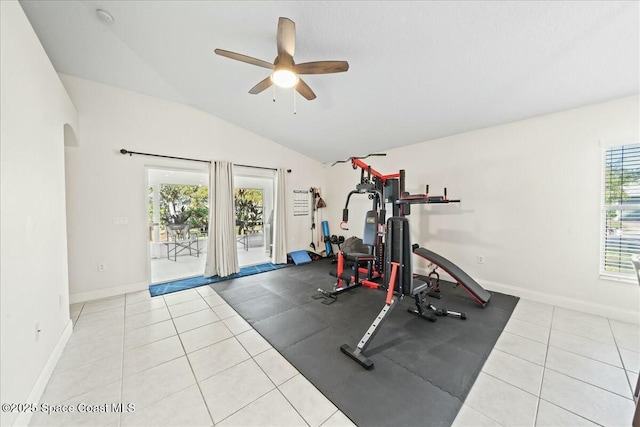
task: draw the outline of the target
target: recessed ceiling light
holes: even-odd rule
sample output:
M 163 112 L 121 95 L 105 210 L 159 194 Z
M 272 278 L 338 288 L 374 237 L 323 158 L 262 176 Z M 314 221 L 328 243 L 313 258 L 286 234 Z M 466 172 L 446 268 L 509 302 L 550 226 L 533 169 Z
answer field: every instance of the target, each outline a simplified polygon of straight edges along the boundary
M 99 19 L 106 24 L 110 24 L 114 22 L 114 19 L 112 15 L 111 15 L 107 12 L 101 9 L 96 9 L 96 13 Z

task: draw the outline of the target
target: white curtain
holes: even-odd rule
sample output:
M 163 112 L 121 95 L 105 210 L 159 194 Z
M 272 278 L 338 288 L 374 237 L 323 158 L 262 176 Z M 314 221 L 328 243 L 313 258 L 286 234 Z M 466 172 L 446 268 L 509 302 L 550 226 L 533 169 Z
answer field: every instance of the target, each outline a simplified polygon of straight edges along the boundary
M 287 215 L 286 206 L 286 197 L 285 174 L 284 169 L 278 169 L 276 174 L 275 187 L 275 202 L 273 228 L 273 247 L 272 262 L 278 264 L 283 264 L 287 262 L 287 250 L 286 235 L 287 223 L 286 219 Z
M 217 276 L 224 277 L 240 271 L 236 245 L 234 199 L 233 164 L 226 161 L 212 161 L 210 168 L 209 220 L 209 236 L 207 258 L 205 266 L 204 277 Z

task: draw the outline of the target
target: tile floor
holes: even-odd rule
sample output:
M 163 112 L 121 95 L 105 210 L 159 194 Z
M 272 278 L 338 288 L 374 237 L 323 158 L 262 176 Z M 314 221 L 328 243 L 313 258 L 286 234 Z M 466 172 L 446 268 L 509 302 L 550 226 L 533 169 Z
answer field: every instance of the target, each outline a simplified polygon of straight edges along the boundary
M 526 300 L 520 300 L 453 424 L 457 427 L 468 426 L 630 426 L 634 411 L 633 392 L 640 369 L 640 326 Z
M 214 291 L 207 286 L 153 298 L 145 291 L 70 306 L 74 331 L 42 396 L 41 403 L 99 405 L 112 402 L 135 403 L 135 412 L 123 413 L 116 412 L 35 414 L 30 422 L 31 426 L 214 426 L 340 426 L 353 426 L 350 420 L 292 366 Z
M 31 425 L 152 426 L 353 426 L 351 422 L 221 298 L 207 286 L 151 299 L 146 291 L 70 306 L 75 330 L 40 401 L 51 404 L 68 403 L 102 404 L 108 402 L 135 403 L 135 413 L 58 414 L 49 416 L 39 413 L 33 417 Z M 454 422 L 454 426 L 629 426 L 634 409 L 632 393 L 640 367 L 640 326 L 521 299 Z

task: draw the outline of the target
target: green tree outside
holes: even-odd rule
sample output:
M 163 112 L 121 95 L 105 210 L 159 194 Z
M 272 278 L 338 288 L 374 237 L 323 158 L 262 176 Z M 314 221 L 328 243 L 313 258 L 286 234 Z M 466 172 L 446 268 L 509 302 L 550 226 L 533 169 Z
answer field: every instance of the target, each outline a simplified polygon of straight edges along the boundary
M 631 170 L 606 166 L 605 173 L 605 204 L 609 205 L 613 205 L 630 198 L 625 189 L 625 186 L 636 183 L 640 180 L 640 170 Z M 607 218 L 615 218 L 617 212 L 613 211 L 607 211 Z
M 209 209 L 209 189 L 205 186 L 175 185 L 170 184 L 161 184 L 159 187 L 160 199 L 159 203 L 160 229 L 163 235 L 167 224 L 189 223 L 191 228 L 196 228 L 203 232 L 208 231 Z M 237 220 L 244 225 L 237 229 L 238 234 L 246 232 L 260 232 L 263 228 L 263 195 L 262 190 L 256 189 L 239 188 L 234 190 L 234 207 Z M 149 187 L 149 221 L 153 223 L 153 187 Z
M 161 184 L 159 187 L 160 198 L 159 205 L 160 226 L 162 230 L 169 224 L 189 223 L 191 228 L 197 228 L 202 231 L 206 231 L 208 224 L 209 207 L 208 204 L 208 187 L 204 186 L 174 185 L 172 184 Z M 153 222 L 153 187 L 149 187 L 149 221 Z
M 237 234 L 241 234 L 245 232 L 257 232 L 263 230 L 263 195 L 262 190 L 242 188 L 237 188 L 234 192 L 236 219 L 241 223 L 238 227 Z

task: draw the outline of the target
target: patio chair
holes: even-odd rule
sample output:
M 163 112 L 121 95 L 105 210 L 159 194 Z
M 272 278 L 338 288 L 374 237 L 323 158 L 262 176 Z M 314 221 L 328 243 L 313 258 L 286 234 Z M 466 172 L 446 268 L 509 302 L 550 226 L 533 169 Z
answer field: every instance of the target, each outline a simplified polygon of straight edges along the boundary
M 238 234 L 236 237 L 237 243 L 241 243 L 242 244 L 245 251 L 248 251 L 249 246 L 248 239 L 247 230 L 245 222 L 240 220 L 236 219 L 236 226 L 239 227 L 238 230 Z
M 198 257 L 200 253 L 198 236 L 197 233 L 191 233 L 189 229 L 189 224 L 171 224 L 166 227 L 168 241 L 163 243 L 167 248 L 167 259 L 171 260 L 171 256 L 173 255 L 173 260 L 177 262 L 177 255 L 187 250 L 189 251 L 189 255 L 193 256 L 195 251 L 195 256 Z

